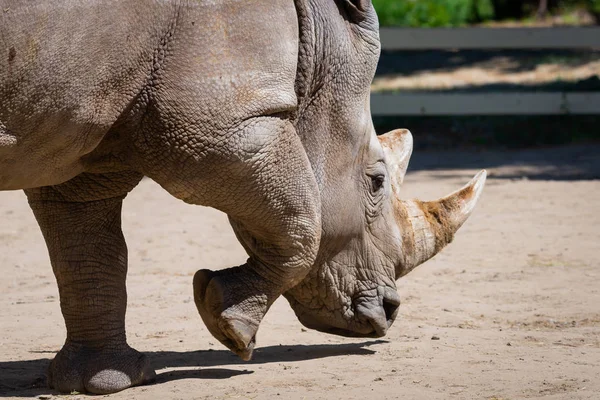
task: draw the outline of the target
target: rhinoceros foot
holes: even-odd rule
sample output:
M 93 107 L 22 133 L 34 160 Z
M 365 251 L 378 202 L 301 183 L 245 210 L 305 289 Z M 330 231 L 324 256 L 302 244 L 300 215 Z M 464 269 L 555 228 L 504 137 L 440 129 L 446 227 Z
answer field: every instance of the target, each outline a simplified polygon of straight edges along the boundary
M 242 266 L 219 271 L 199 270 L 194 277 L 194 298 L 198 311 L 211 334 L 224 345 L 244 360 L 250 360 L 256 343 L 256 335 L 261 321 L 276 296 L 272 296 L 268 283 L 257 274 L 248 268 Z
M 151 368 L 146 356 L 126 345 L 113 348 L 109 345 L 101 348 L 90 348 L 77 344 L 67 342 L 51 363 L 48 372 L 48 383 L 50 387 L 61 392 L 70 393 L 74 391 L 86 393 L 101 394 L 114 393 L 130 387 L 155 382 L 156 372 Z

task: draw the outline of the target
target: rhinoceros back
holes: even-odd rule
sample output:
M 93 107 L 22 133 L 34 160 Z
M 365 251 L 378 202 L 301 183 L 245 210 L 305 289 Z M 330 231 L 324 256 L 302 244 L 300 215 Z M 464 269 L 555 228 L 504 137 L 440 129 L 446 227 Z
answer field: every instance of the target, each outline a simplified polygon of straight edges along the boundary
M 183 118 L 201 127 L 228 125 L 252 116 L 284 110 L 295 106 L 294 84 L 297 55 L 297 29 L 293 2 L 285 0 L 248 2 L 239 0 L 177 2 L 173 1 L 79 1 L 57 0 L 42 2 L 0 1 L 0 72 L 0 189 L 16 189 L 61 183 L 86 170 L 82 157 L 94 151 L 117 121 L 129 117 L 128 113 L 143 113 L 150 96 L 162 118 L 173 120 Z

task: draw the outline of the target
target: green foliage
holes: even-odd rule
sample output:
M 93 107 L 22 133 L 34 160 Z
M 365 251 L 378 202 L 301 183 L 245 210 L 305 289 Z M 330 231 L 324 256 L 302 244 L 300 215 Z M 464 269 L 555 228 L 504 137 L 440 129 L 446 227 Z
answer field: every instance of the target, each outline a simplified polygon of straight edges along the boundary
M 600 13 L 600 0 L 588 0 L 589 5 L 589 9 L 593 12 L 598 13 Z
M 503 20 L 507 19 L 518 20 L 535 17 L 541 0 L 524 0 L 520 1 L 512 0 L 372 0 L 379 17 L 382 26 L 431 27 L 452 27 L 496 19 Z M 596 17 L 597 21 L 600 25 L 600 0 L 548 0 L 548 10 L 550 14 L 563 13 L 568 10 L 579 9 L 585 9 Z
M 374 6 L 378 13 L 381 25 L 386 26 L 431 27 L 444 27 L 459 26 L 474 22 L 487 20 L 494 18 L 494 9 L 492 0 L 373 0 Z
M 600 12 L 600 0 L 556 0 L 550 3 L 551 9 L 552 6 L 562 8 L 574 7 L 578 7 L 585 8 L 593 12 Z

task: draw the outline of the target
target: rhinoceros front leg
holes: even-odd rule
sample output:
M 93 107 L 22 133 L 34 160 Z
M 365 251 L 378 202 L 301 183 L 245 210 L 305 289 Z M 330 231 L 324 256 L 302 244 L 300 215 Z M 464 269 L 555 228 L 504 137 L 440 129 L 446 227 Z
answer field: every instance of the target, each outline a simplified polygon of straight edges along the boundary
M 320 200 L 315 178 L 305 152 L 293 126 L 287 121 L 274 117 L 250 119 L 225 136 L 230 138 L 226 147 L 219 150 L 226 160 L 201 169 L 210 171 L 210 178 L 204 179 L 198 188 L 203 203 L 207 187 L 213 192 L 208 203 L 227 213 L 237 236 L 249 255 L 247 262 L 240 266 L 219 271 L 199 270 L 194 277 L 194 297 L 199 312 L 211 333 L 220 341 L 243 359 L 250 360 L 255 343 L 255 336 L 262 319 L 271 305 L 282 293 L 296 284 L 306 275 L 315 260 L 320 239 Z
M 141 175 L 133 172 L 101 175 L 83 174 L 61 185 L 26 190 L 30 205 L 40 226 L 48 248 L 53 270 L 58 284 L 61 310 L 66 323 L 67 337 L 64 345 L 51 363 L 49 370 L 49 385 L 62 392 L 80 391 L 101 394 L 114 392 L 152 380 L 155 375 L 145 356 L 128 346 L 126 339 L 124 320 L 127 300 L 125 282 L 127 267 L 127 249 L 121 229 L 121 208 L 123 197 L 141 180 Z

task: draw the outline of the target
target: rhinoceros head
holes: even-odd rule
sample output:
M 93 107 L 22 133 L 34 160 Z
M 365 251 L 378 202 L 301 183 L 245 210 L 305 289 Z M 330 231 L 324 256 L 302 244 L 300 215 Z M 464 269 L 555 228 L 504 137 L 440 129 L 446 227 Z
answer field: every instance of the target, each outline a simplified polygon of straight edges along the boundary
M 379 56 L 380 46 L 376 14 L 369 0 L 297 1 L 300 18 L 301 50 L 297 89 L 300 100 L 300 110 L 296 126 L 303 140 L 321 190 L 323 227 L 319 255 L 313 268 L 300 284 L 287 291 L 285 295 L 299 319 L 305 326 L 325 332 L 348 336 L 383 336 L 396 317 L 400 300 L 394 281 L 433 256 L 452 240 L 454 234 L 470 214 L 484 186 L 485 172 L 481 172 L 464 188 L 440 200 L 427 202 L 401 200 L 401 186 L 412 150 L 412 136 L 408 130 L 396 130 L 377 137 L 372 124 L 369 101 L 370 86 Z

